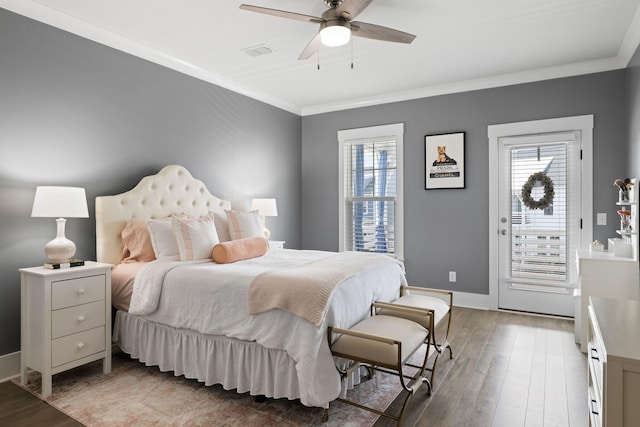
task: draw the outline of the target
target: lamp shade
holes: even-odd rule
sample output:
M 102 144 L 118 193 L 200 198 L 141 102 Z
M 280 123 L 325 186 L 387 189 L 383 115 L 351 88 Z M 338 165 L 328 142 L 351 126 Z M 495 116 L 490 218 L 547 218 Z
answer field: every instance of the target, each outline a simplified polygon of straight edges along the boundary
M 349 42 L 351 34 L 351 30 L 349 24 L 346 22 L 338 20 L 325 22 L 320 32 L 320 38 L 323 45 L 332 47 L 341 46 Z
M 258 210 L 260 216 L 277 216 L 277 207 L 275 198 L 264 198 L 260 199 L 252 199 L 252 210 Z
M 46 186 L 37 186 L 31 216 L 31 217 L 74 218 L 86 218 L 89 216 L 85 190 L 84 188 L 74 187 Z

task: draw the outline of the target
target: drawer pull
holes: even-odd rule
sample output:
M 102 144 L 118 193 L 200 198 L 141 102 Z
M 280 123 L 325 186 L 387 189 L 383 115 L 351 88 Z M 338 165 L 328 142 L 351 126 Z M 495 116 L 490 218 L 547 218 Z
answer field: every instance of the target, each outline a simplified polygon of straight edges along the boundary
M 597 349 L 593 348 L 591 348 L 591 358 L 597 361 L 601 361 L 600 360 L 598 356 L 598 352 Z
M 86 317 L 84 315 L 80 315 L 79 317 L 78 315 L 78 319 L 77 317 L 78 322 L 82 322 L 86 320 Z
M 85 343 L 83 342 L 81 342 L 77 344 L 77 348 L 80 349 L 84 348 L 85 347 Z
M 591 413 L 595 415 L 599 415 L 599 411 L 597 403 L 597 401 L 593 399 L 591 399 Z
M 86 292 L 84 288 L 81 288 L 77 290 L 77 294 L 79 295 L 83 295 Z

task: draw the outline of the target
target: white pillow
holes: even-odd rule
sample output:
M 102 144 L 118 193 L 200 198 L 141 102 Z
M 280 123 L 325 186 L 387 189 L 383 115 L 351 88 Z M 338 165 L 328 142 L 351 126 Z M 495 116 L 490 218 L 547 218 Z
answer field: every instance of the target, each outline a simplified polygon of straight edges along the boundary
M 226 210 L 227 218 L 229 222 L 229 227 L 230 235 L 233 240 L 255 237 L 265 237 L 264 231 L 257 210 L 243 212 L 237 211 Z
M 182 218 L 175 216 L 172 217 L 171 222 L 181 262 L 182 261 L 197 260 L 211 258 L 213 248 L 219 241 L 214 222 L 214 216 L 212 213 L 200 218 Z
M 227 217 L 225 213 L 216 212 L 209 212 L 214 215 L 214 221 L 219 240 L 221 242 L 225 242 L 233 240 L 230 235 L 229 227 L 229 223 Z
M 170 218 L 163 219 L 149 220 L 148 219 L 147 224 L 149 230 L 152 246 L 157 259 L 162 260 L 179 260 L 180 258 L 177 244 Z

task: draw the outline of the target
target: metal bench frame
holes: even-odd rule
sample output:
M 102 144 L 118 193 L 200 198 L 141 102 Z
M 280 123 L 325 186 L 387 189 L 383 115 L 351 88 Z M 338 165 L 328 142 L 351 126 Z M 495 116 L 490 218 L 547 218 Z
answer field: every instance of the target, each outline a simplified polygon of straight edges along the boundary
M 397 421 L 397 426 L 401 425 L 409 399 L 414 395 L 423 383 L 427 383 L 429 395 L 431 391 L 431 381 L 425 376 L 431 345 L 434 344 L 432 330 L 425 330 L 425 337 L 423 343 L 427 344 L 424 360 L 422 366 L 412 365 L 406 363 L 421 346 L 421 344 L 412 349 L 406 358 L 402 361 L 402 342 L 392 338 L 378 336 L 373 334 L 365 333 L 348 329 L 328 327 L 328 337 L 330 349 L 339 338 L 335 338 L 335 334 L 341 334 L 367 340 L 371 340 L 397 347 L 397 360 L 395 364 L 387 364 L 375 359 L 375 354 L 368 357 L 359 357 L 355 355 L 342 353 L 332 350 L 334 356 L 354 361 L 354 363 L 345 370 L 338 369 L 343 379 L 364 365 L 369 371 L 368 379 L 372 378 L 375 371 L 386 373 L 398 376 L 402 389 L 408 392 L 398 416 L 351 401 L 338 397 L 337 400 Z M 394 306 L 394 310 L 399 310 L 409 313 L 424 315 L 429 324 L 433 325 L 433 311 L 414 307 Z M 403 373 L 403 365 L 411 366 L 419 369 L 418 373 L 412 377 Z M 375 315 L 376 310 L 384 307 L 386 303 L 372 303 L 372 315 Z M 328 421 L 329 407 L 324 410 L 323 422 Z M 405 378 L 410 378 L 409 384 L 406 383 Z M 414 322 L 407 319 L 402 319 L 408 322 Z M 367 322 L 366 318 L 361 322 Z

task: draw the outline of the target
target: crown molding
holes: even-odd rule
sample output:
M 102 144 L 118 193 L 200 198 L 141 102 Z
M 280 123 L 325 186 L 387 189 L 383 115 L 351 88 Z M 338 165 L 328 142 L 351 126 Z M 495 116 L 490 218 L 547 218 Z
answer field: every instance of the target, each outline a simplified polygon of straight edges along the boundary
M 339 102 L 315 105 L 302 108 L 302 116 L 306 116 L 324 113 L 396 102 L 405 101 L 442 95 L 472 91 L 520 84 L 608 71 L 625 68 L 628 62 L 618 56 L 604 59 L 531 70 L 451 83 L 430 86 L 412 90 L 356 99 L 347 100 Z
M 614 70 L 626 67 L 640 44 L 640 8 L 635 12 L 632 22 L 620 48 L 617 56 L 604 59 L 518 72 L 471 80 L 434 85 L 410 90 L 307 106 L 298 106 L 275 97 L 241 85 L 236 82 L 212 72 L 124 37 L 40 4 L 31 0 L 0 0 L 0 7 L 104 45 L 130 54 L 176 71 L 221 87 L 300 116 L 306 116 L 429 97 L 533 82 Z
M 88 23 L 61 12 L 29 0 L 0 0 L 0 7 L 29 18 L 49 25 L 87 39 L 146 60 L 165 67 L 235 92 L 295 114 L 300 115 L 302 108 L 274 97 L 242 86 L 236 82 L 177 58 L 97 26 Z

